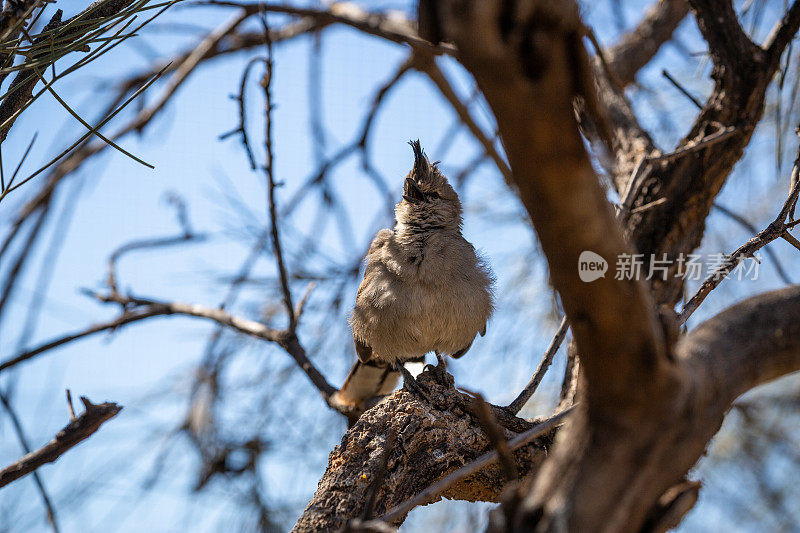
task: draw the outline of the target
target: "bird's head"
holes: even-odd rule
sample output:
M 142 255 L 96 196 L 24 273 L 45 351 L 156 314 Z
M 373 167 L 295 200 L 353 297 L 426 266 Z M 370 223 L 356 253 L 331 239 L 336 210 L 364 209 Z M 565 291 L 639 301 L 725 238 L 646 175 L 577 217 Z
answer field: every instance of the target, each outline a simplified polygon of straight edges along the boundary
M 413 150 L 415 160 L 414 165 L 405 180 L 402 200 L 397 204 L 395 209 L 396 219 L 398 223 L 416 230 L 441 229 L 460 229 L 462 208 L 458 195 L 438 168 L 436 163 L 429 163 L 418 140 L 409 142 Z

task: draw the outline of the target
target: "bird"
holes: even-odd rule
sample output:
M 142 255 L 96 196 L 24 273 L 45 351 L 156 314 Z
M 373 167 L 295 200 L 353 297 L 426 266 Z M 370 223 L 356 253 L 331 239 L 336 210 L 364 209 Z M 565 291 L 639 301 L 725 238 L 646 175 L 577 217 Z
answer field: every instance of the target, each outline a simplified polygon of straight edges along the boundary
M 395 225 L 393 229 L 382 229 L 375 236 L 367 253 L 364 277 L 358 289 L 350 321 L 357 358 L 335 400 L 345 405 L 369 407 L 368 402 L 391 393 L 402 374 L 407 387 L 424 395 L 403 363 L 422 362 L 426 354 L 434 351 L 441 365 L 443 353 L 457 359 L 468 351 L 477 335 L 485 335 L 487 323 L 494 309 L 493 285 L 494 276 L 488 264 L 462 235 L 462 208 L 458 195 L 438 167 L 438 162 L 431 163 L 417 140 L 410 142 L 414 157 L 413 167 L 405 179 L 402 196 L 395 208 Z

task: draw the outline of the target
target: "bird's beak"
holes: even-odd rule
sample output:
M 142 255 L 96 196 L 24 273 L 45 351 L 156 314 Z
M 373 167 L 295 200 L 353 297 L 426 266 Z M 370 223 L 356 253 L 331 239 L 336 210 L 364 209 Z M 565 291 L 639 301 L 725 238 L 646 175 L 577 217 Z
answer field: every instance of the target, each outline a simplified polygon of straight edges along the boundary
M 424 200 L 424 194 L 414 180 L 410 178 L 406 178 L 404 188 L 403 197 L 407 202 L 415 203 L 419 201 Z

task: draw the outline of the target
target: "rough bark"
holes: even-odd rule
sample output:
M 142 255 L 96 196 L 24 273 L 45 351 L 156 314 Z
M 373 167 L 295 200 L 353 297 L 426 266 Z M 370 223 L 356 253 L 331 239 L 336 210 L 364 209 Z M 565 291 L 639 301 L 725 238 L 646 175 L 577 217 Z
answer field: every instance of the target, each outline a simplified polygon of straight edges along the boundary
M 648 266 L 651 253 L 660 259 L 665 255 L 675 265 L 665 280 L 654 280 L 653 292 L 658 303 L 674 305 L 680 300 L 683 288 L 682 278 L 674 276 L 679 254 L 687 254 L 699 246 L 705 230 L 705 223 L 715 198 L 743 153 L 763 113 L 767 87 L 779 67 L 781 54 L 800 25 L 800 4 L 794 3 L 770 40 L 762 47 L 751 42 L 741 29 L 730 2 L 691 2 L 701 30 L 708 43 L 714 66 L 712 76 L 716 85 L 689 132 L 674 151 L 678 156 L 667 159 L 654 157 L 645 160 L 639 170 L 640 184 L 634 192 L 632 207 L 642 206 L 664 198 L 665 202 L 628 218 L 627 228 L 634 247 L 644 255 Z M 690 148 L 729 128 L 734 133 L 720 142 L 708 143 L 699 151 Z
M 423 401 L 405 390 L 398 391 L 377 406 L 367 411 L 345 435 L 341 443 L 331 452 L 328 465 L 315 494 L 295 526 L 294 531 L 332 531 L 341 528 L 349 519 L 363 516 L 366 496 L 374 479 L 379 478 L 384 467 L 382 459 L 387 436 L 394 431 L 397 436 L 386 462 L 385 477 L 377 492 L 373 514 L 379 516 L 415 495 L 449 473 L 470 462 L 491 449 L 490 442 L 471 406 L 472 398 L 454 390 L 451 376 L 440 377 L 433 371 L 422 374 L 418 379 L 428 392 L 432 402 Z M 443 498 L 473 501 L 498 501 L 507 482 L 499 465 L 495 463 L 453 486 L 430 503 Z M 535 472 L 543 462 L 552 443 L 553 432 L 514 452 L 517 468 L 522 476 Z M 504 429 L 506 439 L 531 426 L 530 422 L 514 418 L 514 431 Z

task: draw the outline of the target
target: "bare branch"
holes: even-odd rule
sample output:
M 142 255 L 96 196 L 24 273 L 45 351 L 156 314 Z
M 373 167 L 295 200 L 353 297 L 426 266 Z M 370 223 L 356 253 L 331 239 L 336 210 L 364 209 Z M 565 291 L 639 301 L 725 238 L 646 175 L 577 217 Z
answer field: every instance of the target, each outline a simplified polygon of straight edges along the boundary
M 662 0 L 654 2 L 645 16 L 631 33 L 624 35 L 619 42 L 605 51 L 609 66 L 615 79 L 624 86 L 634 82 L 636 74 L 651 61 L 662 45 L 670 39 L 674 31 L 689 12 L 689 6 L 687 0 Z
M 711 55 L 717 67 L 723 67 L 734 71 L 752 67 L 755 62 L 760 61 L 762 50 L 750 40 L 741 27 L 731 0 L 716 1 L 712 0 L 689 0 L 701 32 L 708 44 Z M 792 35 L 798 30 L 794 29 Z
M 122 407 L 114 403 L 92 404 L 86 397 L 80 397 L 85 409 L 83 413 L 57 433 L 54 439 L 41 448 L 26 455 L 16 462 L 0 471 L 0 488 L 34 471 L 43 465 L 55 461 L 66 452 L 95 433 L 101 425 L 118 414 Z
M 109 257 L 108 266 L 107 284 L 112 291 L 117 292 L 116 265 L 118 260 L 124 255 L 132 251 L 148 249 L 169 247 L 190 242 L 200 242 L 206 240 L 208 236 L 205 234 L 195 234 L 190 232 L 188 228 L 184 228 L 183 232 L 176 236 L 138 240 L 127 243 L 113 251 Z
M 711 397 L 708 401 L 725 408 L 747 390 L 800 369 L 800 286 L 795 286 L 752 297 L 724 311 L 700 325 L 680 341 L 676 350 L 680 358 L 687 361 L 689 369 L 698 380 L 698 386 L 706 389 L 697 393 Z
M 118 328 L 125 325 L 157 316 L 163 316 L 170 313 L 165 313 L 163 309 L 152 308 L 142 311 L 126 312 L 119 317 L 111 321 L 90 326 L 81 330 L 70 333 L 56 338 L 46 342 L 30 350 L 23 352 L 0 363 L 0 373 L 19 364 L 29 360 L 39 355 L 76 340 L 91 336 L 106 331 L 114 331 Z
M 800 181 L 796 180 L 800 172 L 800 149 L 797 156 L 790 181 L 792 185 L 787 199 L 775 220 L 762 231 L 727 257 L 719 267 L 706 279 L 698 290 L 684 306 L 679 316 L 679 320 L 681 324 L 685 323 L 713 290 L 745 259 L 753 256 L 757 251 L 778 238 L 788 235 L 787 219 L 792 205 L 796 203 L 800 194 Z
M 2 403 L 11 421 L 23 450 L 28 455 L 31 451 L 22 424 L 6 393 L 0 392 L 0 403 Z M 34 470 L 33 475 L 34 482 L 41 497 L 43 502 L 48 520 L 52 527 L 55 533 L 60 532 L 55 510 L 47 490 L 40 476 Z
M 547 46 L 541 49 L 532 44 L 521 49 L 503 37 L 497 23 L 500 17 L 500 2 L 491 1 L 465 9 L 439 3 L 444 34 L 457 44 L 460 59 L 475 78 L 494 113 L 512 171 L 512 177 L 535 228 L 548 263 L 553 285 L 560 294 L 566 314 L 569 318 L 586 373 L 596 376 L 589 381 L 590 393 L 604 396 L 603 404 L 609 406 L 629 395 L 630 386 L 666 353 L 649 292 L 639 280 L 618 280 L 608 276 L 586 284 L 578 276 L 579 258 L 584 251 L 591 251 L 611 261 L 630 250 L 588 158 L 574 118 L 573 98 L 581 95 L 588 101 L 596 98 L 589 61 L 581 40 L 583 26 L 576 5 L 559 4 L 559 8 L 542 4 L 531 10 L 522 10 L 511 23 L 521 33 L 531 24 L 548 35 Z M 542 63 L 540 57 L 559 58 Z
M 364 10 L 355 4 L 347 2 L 338 3 L 333 5 L 328 9 L 319 9 L 301 8 L 288 5 L 261 3 L 247 3 L 243 2 L 211 0 L 207 2 L 198 2 L 197 5 L 215 5 L 223 7 L 240 7 L 253 13 L 260 12 L 280 13 L 311 18 L 327 24 L 338 23 L 352 27 L 366 33 L 380 37 L 399 44 L 406 44 L 416 48 L 437 54 L 452 53 L 452 48 L 447 45 L 434 45 L 418 36 L 410 21 L 395 17 L 388 17 L 378 13 L 374 13 Z
M 784 50 L 794 37 L 800 24 L 800 2 L 794 1 L 791 6 L 778 23 L 764 42 L 763 46 L 770 60 L 777 63 Z
M 235 128 L 219 136 L 219 140 L 223 140 L 234 134 L 238 134 L 252 170 L 256 170 L 256 163 L 249 139 L 246 126 L 246 115 L 245 94 L 248 78 L 251 71 L 254 66 L 265 61 L 260 57 L 253 57 L 247 64 L 243 70 L 239 86 L 239 93 L 235 97 L 238 104 L 239 116 L 239 125 Z
M 390 519 L 395 525 L 403 520 L 405 513 L 416 505 L 446 498 L 473 501 L 497 501 L 507 482 L 496 460 L 497 452 L 486 452 L 491 445 L 474 412 L 473 398 L 453 389 L 452 375 L 427 370 L 417 378 L 429 394 L 431 401 L 420 401 L 415 395 L 403 390 L 397 391 L 361 416 L 331 453 L 327 469 L 314 496 L 295 526 L 294 531 L 322 531 L 337 530 L 349 520 L 363 516 L 366 493 L 374 477 L 381 469 L 385 438 L 391 428 L 397 428 L 397 441 L 390 454 L 385 480 L 377 494 L 374 507 L 375 514 L 381 515 L 393 509 Z M 505 429 L 504 434 L 514 452 L 515 465 L 522 477 L 537 472 L 553 441 L 556 425 L 546 421 L 544 427 L 516 418 L 511 421 L 497 417 L 498 408 L 491 406 L 492 414 Z M 420 492 L 427 489 L 425 502 L 410 503 Z M 464 465 L 471 465 L 454 478 L 448 476 Z M 534 434 L 540 435 L 525 445 L 515 445 Z M 448 479 L 446 488 L 439 484 L 429 489 L 436 481 Z M 481 462 L 477 465 L 470 463 L 482 456 Z M 394 509 L 402 504 L 404 510 Z
M 759 230 L 750 222 L 746 218 L 716 201 L 713 208 L 737 223 L 753 234 L 759 233 Z M 783 282 L 787 284 L 793 284 L 792 280 L 786 272 L 778 256 L 774 253 L 772 249 L 768 247 L 763 248 L 772 263 L 773 263 L 778 275 Z
M 264 170 L 267 178 L 268 204 L 269 219 L 274 255 L 279 275 L 281 289 L 283 297 L 283 302 L 289 318 L 289 332 L 294 335 L 297 324 L 297 319 L 288 280 L 278 228 L 278 217 L 275 196 L 276 183 L 274 177 L 274 167 L 272 137 L 272 110 L 271 85 L 273 73 L 272 43 L 269 39 L 269 29 L 266 24 L 266 20 L 264 19 L 264 32 L 267 45 L 267 55 L 265 59 L 266 70 L 261 81 L 261 85 L 265 98 L 265 139 L 266 163 Z
M 473 413 L 477 414 L 479 421 L 485 432 L 493 448 L 497 451 L 499 460 L 505 477 L 507 481 L 512 481 L 518 478 L 518 473 L 514 459 L 506 441 L 502 429 L 497 423 L 490 407 L 481 394 L 473 392 L 466 391 L 474 397 L 473 404 Z
M 515 414 L 521 410 L 535 392 L 544 377 L 552 362 L 555 355 L 564 339 L 569 328 L 568 320 L 565 316 L 561 321 L 555 335 L 542 358 L 535 372 L 527 385 L 520 393 L 507 407 L 509 411 Z

